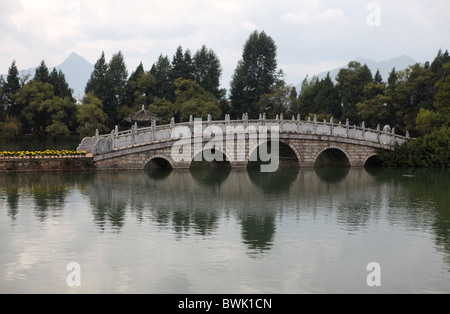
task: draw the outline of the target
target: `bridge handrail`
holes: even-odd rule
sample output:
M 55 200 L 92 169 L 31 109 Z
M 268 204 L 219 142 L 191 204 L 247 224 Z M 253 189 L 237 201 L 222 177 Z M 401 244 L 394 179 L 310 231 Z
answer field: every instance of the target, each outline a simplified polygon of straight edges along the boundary
M 250 119 L 244 114 L 243 119 L 231 120 L 227 114 L 224 120 L 213 121 L 210 117 L 205 121 L 201 121 L 202 125 L 202 129 L 210 125 L 221 126 L 246 125 L 267 126 L 280 125 L 280 133 L 288 133 L 322 135 L 328 136 L 341 137 L 380 143 L 380 136 L 388 136 L 390 140 L 385 145 L 392 145 L 396 143 L 402 143 L 409 139 L 409 134 L 403 136 L 395 133 L 395 128 L 390 132 L 385 132 L 378 126 L 376 130 L 370 128 L 366 128 L 363 121 L 360 126 L 350 126 L 347 119 L 346 124 L 332 122 L 333 118 L 328 121 L 317 121 L 315 117 L 312 122 L 309 117 L 306 121 L 300 120 L 300 116 L 291 120 L 284 120 L 282 117 L 274 119 L 265 119 L 264 115 L 257 119 Z M 149 144 L 172 139 L 172 130 L 176 127 L 189 127 L 193 133 L 194 122 L 191 116 L 190 122 L 175 123 L 173 117 L 170 124 L 160 125 L 157 126 L 155 121 L 148 127 L 138 128 L 136 124 L 130 129 L 118 132 L 118 126 L 108 134 L 99 135 L 97 131 L 95 136 L 84 138 L 77 149 L 79 151 L 84 151 L 96 154 L 100 154 L 116 150 L 125 149 L 138 145 Z M 372 138 L 365 135 L 372 132 Z M 345 131 L 345 135 L 337 131 Z

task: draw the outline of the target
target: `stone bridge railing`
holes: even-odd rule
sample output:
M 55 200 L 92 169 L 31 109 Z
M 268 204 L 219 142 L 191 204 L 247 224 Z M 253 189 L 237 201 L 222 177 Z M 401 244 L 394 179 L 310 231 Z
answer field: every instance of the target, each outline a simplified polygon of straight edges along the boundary
M 365 124 L 363 121 L 360 127 L 354 126 L 350 126 L 348 120 L 346 124 L 334 123 L 332 117 L 329 122 L 324 121 L 322 122 L 317 121 L 316 117 L 311 121 L 309 117 L 307 121 L 300 121 L 300 114 L 290 120 L 283 119 L 283 115 L 274 119 L 266 119 L 265 114 L 260 115 L 259 119 L 253 120 L 248 120 L 248 115 L 244 114 L 242 120 L 230 120 L 230 115 L 226 115 L 224 121 L 212 121 L 210 114 L 207 121 L 201 121 L 202 131 L 209 126 L 219 127 L 222 130 L 223 134 L 227 134 L 227 126 L 235 127 L 240 126 L 246 128 L 250 126 L 258 129 L 261 126 L 267 126 L 270 131 L 270 126 L 278 126 L 280 135 L 286 134 L 304 134 L 329 136 L 346 138 L 365 141 L 390 146 L 397 144 L 402 144 L 409 139 L 408 133 L 404 136 L 395 134 L 395 128 L 390 132 L 385 132 L 381 130 L 379 124 L 376 130 L 365 128 Z M 194 121 L 191 115 L 189 122 L 175 124 L 173 117 L 171 123 L 166 125 L 156 126 L 156 122 L 153 120 L 151 127 L 137 128 L 136 123 L 130 130 L 118 132 L 118 126 L 109 134 L 99 135 L 97 131 L 95 136 L 84 138 L 76 150 L 99 155 L 119 150 L 123 150 L 143 145 L 148 145 L 165 141 L 178 140 L 180 136 L 179 132 L 173 132 L 175 128 L 184 127 L 189 127 L 194 134 L 194 125 L 198 127 L 199 121 Z

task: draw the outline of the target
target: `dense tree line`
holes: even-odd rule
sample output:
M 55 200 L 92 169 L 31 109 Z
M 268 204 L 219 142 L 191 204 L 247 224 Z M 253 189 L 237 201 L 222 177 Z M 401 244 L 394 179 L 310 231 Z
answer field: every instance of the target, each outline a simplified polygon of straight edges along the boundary
M 382 78 L 378 70 L 374 75 L 367 66 L 353 61 L 340 70 L 334 81 L 328 74 L 325 78 L 305 78 L 299 92 L 292 86 L 285 83 L 283 71 L 277 66 L 277 48 L 274 40 L 264 32 L 253 31 L 243 46 L 242 57 L 238 62 L 231 81 L 228 100 L 225 91 L 219 87 L 222 70 L 220 61 L 214 51 L 203 46 L 193 54 L 179 46 L 171 59 L 161 54 L 148 71 L 141 64 L 129 75 L 122 52 L 118 52 L 107 61 L 103 52 L 95 64 L 90 78 L 85 88 L 85 96 L 79 105 L 76 102 L 62 72 L 54 70 L 50 72 L 42 60 L 32 79 L 21 77 L 14 60 L 6 78 L 0 78 L 0 132 L 10 139 L 19 135 L 32 133 L 44 138 L 77 133 L 83 136 L 92 135 L 97 128 L 104 133 L 122 122 L 123 118 L 141 109 L 142 105 L 159 117 L 162 123 L 168 123 L 173 116 L 176 121 L 187 121 L 191 115 L 205 119 L 209 113 L 215 119 L 222 118 L 225 113 L 230 113 L 233 119 L 242 117 L 242 113 L 248 113 L 250 118 L 257 118 L 260 113 L 265 113 L 268 119 L 280 114 L 287 116 L 300 114 L 303 119 L 317 115 L 319 119 L 334 117 L 335 121 L 348 121 L 353 125 L 365 121 L 366 126 L 374 128 L 378 125 L 389 124 L 402 134 L 408 131 L 413 138 L 432 133 L 447 134 L 449 119 L 450 82 L 448 76 L 450 69 L 450 57 L 448 51 L 440 51 L 432 62 L 418 63 L 402 71 L 392 70 L 386 79 Z

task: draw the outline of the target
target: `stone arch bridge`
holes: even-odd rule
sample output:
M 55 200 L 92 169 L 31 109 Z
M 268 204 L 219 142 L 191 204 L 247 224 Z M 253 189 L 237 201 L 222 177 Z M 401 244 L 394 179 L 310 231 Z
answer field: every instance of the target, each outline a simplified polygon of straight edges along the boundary
M 382 131 L 379 126 L 374 130 L 365 128 L 364 121 L 359 127 L 333 122 L 333 118 L 328 121 L 319 122 L 316 118 L 302 122 L 299 115 L 289 120 L 285 120 L 282 115 L 273 120 L 267 120 L 263 114 L 257 120 L 249 120 L 245 113 L 241 120 L 231 120 L 228 114 L 223 121 L 212 121 L 209 115 L 207 121 L 190 118 L 189 122 L 175 124 L 173 117 L 170 124 L 157 126 L 155 121 L 150 127 L 139 128 L 135 125 L 129 130 L 119 132 L 117 127 L 109 134 L 99 135 L 97 131 L 95 136 L 84 138 L 77 149 L 93 154 L 94 164 L 97 169 L 143 169 L 150 165 L 176 169 L 189 168 L 199 157 L 211 161 L 211 164 L 226 164 L 232 168 L 246 168 L 252 160 L 258 160 L 258 151 L 265 144 L 267 153 L 276 142 L 278 149 L 279 165 L 297 165 L 301 167 L 311 167 L 320 163 L 325 165 L 362 167 L 374 160 L 379 149 L 392 150 L 396 144 L 401 144 L 408 140 L 409 135 L 403 136 L 395 134 L 395 130 L 388 132 Z

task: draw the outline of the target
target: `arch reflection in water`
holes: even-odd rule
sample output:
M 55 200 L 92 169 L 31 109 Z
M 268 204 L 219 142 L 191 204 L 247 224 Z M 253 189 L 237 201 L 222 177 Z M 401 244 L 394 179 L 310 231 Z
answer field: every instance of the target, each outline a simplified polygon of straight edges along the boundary
M 320 179 L 322 181 L 326 183 L 337 183 L 345 179 L 350 171 L 350 167 L 314 167 L 314 170 L 316 174 Z
M 192 161 L 189 169 L 192 176 L 198 183 L 209 186 L 216 186 L 222 184 L 228 177 L 231 171 L 231 164 L 226 157 L 224 153 L 218 152 L 214 148 L 209 151 L 203 151 L 196 155 Z M 208 153 L 210 155 L 216 155 L 221 153 L 221 158 L 218 160 L 208 161 L 205 159 L 204 152 Z
M 258 169 L 250 168 L 247 170 L 249 178 L 254 185 L 261 189 L 265 192 L 270 193 L 278 193 L 284 191 L 288 191 L 293 182 L 296 180 L 299 172 L 299 167 L 294 167 L 292 168 L 280 168 L 274 172 L 262 172 Z

